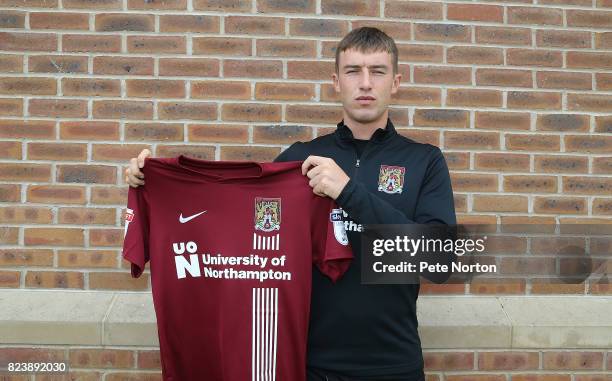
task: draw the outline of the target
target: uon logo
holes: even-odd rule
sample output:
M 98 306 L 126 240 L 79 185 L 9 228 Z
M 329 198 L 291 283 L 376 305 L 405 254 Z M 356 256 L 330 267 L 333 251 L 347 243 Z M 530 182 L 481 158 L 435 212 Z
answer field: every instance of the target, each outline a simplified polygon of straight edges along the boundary
M 276 230 L 280 230 L 281 216 L 281 198 L 268 198 L 256 197 L 255 202 L 255 213 L 254 220 L 255 230 L 260 230 L 266 232 L 270 232 Z
M 405 167 L 395 166 L 381 165 L 379 174 L 378 183 L 378 190 L 389 194 L 402 193 L 404 182 Z
M 134 214 L 132 209 L 128 208 L 126 208 L 125 220 L 124 233 L 124 239 L 127 233 L 129 223 L 133 221 L 134 218 Z

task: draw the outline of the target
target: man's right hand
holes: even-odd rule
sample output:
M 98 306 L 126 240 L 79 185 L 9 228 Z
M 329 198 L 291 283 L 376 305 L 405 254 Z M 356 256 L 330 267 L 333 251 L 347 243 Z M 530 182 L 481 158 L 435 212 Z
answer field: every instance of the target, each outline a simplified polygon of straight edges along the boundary
M 129 167 L 125 171 L 125 180 L 127 184 L 135 188 L 141 185 L 145 185 L 144 178 L 144 174 L 139 170 L 144 167 L 145 158 L 151 156 L 151 151 L 147 149 L 143 149 L 137 158 L 130 159 Z

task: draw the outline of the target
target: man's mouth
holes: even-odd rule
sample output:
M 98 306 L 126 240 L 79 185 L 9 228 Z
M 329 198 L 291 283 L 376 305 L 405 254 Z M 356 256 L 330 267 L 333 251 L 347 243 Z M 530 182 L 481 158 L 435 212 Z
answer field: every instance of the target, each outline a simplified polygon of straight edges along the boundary
M 366 105 L 373 103 L 375 100 L 375 98 L 371 96 L 360 96 L 356 98 L 356 99 L 359 104 Z

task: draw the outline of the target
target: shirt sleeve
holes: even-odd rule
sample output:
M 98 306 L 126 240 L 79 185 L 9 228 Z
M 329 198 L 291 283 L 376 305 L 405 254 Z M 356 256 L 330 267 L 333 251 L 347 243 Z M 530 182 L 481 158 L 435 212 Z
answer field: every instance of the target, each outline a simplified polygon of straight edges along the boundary
M 125 216 L 124 237 L 123 249 L 122 254 L 123 258 L 131 263 L 131 276 L 138 279 L 144 270 L 145 265 L 149 260 L 149 222 L 148 209 L 146 199 L 145 187 L 141 186 L 137 188 L 129 187 L 128 200 Z
M 313 195 L 313 212 L 311 218 L 311 237 L 313 256 L 313 262 L 321 272 L 327 276 L 334 282 L 341 278 L 348 268 L 353 258 L 352 252 L 342 218 L 342 212 L 331 198 Z

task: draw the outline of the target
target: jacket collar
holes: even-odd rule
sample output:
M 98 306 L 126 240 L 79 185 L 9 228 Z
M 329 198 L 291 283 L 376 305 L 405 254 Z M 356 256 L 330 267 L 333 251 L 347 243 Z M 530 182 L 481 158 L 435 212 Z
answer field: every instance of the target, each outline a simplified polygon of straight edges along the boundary
M 387 141 L 395 135 L 398 135 L 393 124 L 389 117 L 387 123 L 384 129 L 379 128 L 375 131 L 370 139 L 371 142 L 377 143 L 381 143 Z M 341 142 L 348 143 L 352 143 L 354 137 L 352 132 L 349 127 L 344 124 L 344 119 L 337 124 L 337 128 L 335 132 L 336 137 Z

